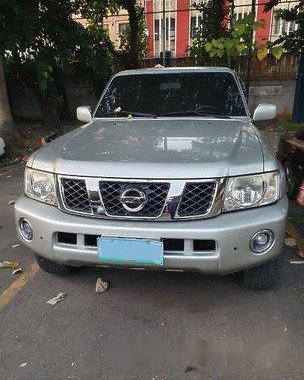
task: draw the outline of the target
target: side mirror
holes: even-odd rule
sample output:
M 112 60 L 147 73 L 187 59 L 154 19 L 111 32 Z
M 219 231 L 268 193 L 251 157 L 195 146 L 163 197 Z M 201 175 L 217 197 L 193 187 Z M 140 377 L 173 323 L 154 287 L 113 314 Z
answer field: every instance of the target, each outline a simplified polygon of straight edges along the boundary
M 252 120 L 255 121 L 261 121 L 274 119 L 276 116 L 276 106 L 271 104 L 262 103 L 257 106 L 253 114 L 253 116 Z
M 86 122 L 90 122 L 92 120 L 91 109 L 89 106 L 79 106 L 81 107 L 77 107 L 77 118 L 79 121 Z

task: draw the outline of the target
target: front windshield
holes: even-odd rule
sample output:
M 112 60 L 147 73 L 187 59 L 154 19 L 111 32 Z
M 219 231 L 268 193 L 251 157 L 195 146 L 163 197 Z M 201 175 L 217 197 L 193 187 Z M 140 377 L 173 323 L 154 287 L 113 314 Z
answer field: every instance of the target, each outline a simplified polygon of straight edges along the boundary
M 126 75 L 114 77 L 102 99 L 100 104 L 96 112 L 95 117 L 125 117 L 130 113 L 133 117 L 140 116 L 173 116 L 172 114 L 179 115 L 192 116 L 200 113 L 201 115 L 246 116 L 244 104 L 234 77 L 231 73 L 221 72 L 189 72 L 187 73 L 146 74 Z

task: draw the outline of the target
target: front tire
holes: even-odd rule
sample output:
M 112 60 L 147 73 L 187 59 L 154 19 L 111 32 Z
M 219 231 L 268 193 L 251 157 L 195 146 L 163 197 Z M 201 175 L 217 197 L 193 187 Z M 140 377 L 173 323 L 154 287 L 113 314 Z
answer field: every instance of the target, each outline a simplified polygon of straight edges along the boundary
M 56 263 L 50 260 L 45 258 L 38 255 L 36 255 L 36 261 L 41 269 L 46 272 L 50 274 L 63 275 L 68 275 L 77 271 L 78 268 Z
M 264 290 L 273 289 L 280 281 L 283 267 L 283 263 L 282 254 L 274 260 L 266 263 L 260 266 L 241 272 L 237 274 L 237 281 L 240 286 L 244 288 Z

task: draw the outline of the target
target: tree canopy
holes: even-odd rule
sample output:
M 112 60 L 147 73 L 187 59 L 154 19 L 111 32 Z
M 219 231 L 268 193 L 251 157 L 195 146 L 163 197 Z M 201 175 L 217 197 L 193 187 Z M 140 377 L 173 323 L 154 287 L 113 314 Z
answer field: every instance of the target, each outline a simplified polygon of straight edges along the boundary
M 73 19 L 73 15 L 82 13 L 90 2 L 63 0 L 2 0 L 0 7 L 0 38 L 4 52 L 5 64 L 9 76 L 29 87 L 35 95 L 38 101 L 45 121 L 51 124 L 59 123 L 60 110 L 67 111 L 63 84 L 70 77 L 79 75 L 88 80 L 101 83 L 106 81 L 114 69 L 114 49 L 106 32 L 101 28 L 85 27 Z

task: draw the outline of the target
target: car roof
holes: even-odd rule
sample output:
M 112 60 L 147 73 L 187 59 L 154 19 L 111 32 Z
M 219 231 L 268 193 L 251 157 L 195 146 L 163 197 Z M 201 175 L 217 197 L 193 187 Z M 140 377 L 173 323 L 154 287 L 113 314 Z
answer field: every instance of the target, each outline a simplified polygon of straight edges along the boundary
M 206 67 L 202 66 L 190 67 L 165 67 L 167 68 L 160 66 L 162 67 L 147 68 L 143 69 L 129 70 L 122 71 L 117 73 L 115 76 L 133 75 L 152 74 L 184 73 L 189 73 L 200 72 L 204 73 L 209 72 L 223 73 L 222 72 L 228 73 L 235 74 L 235 72 L 229 68 L 225 67 Z

